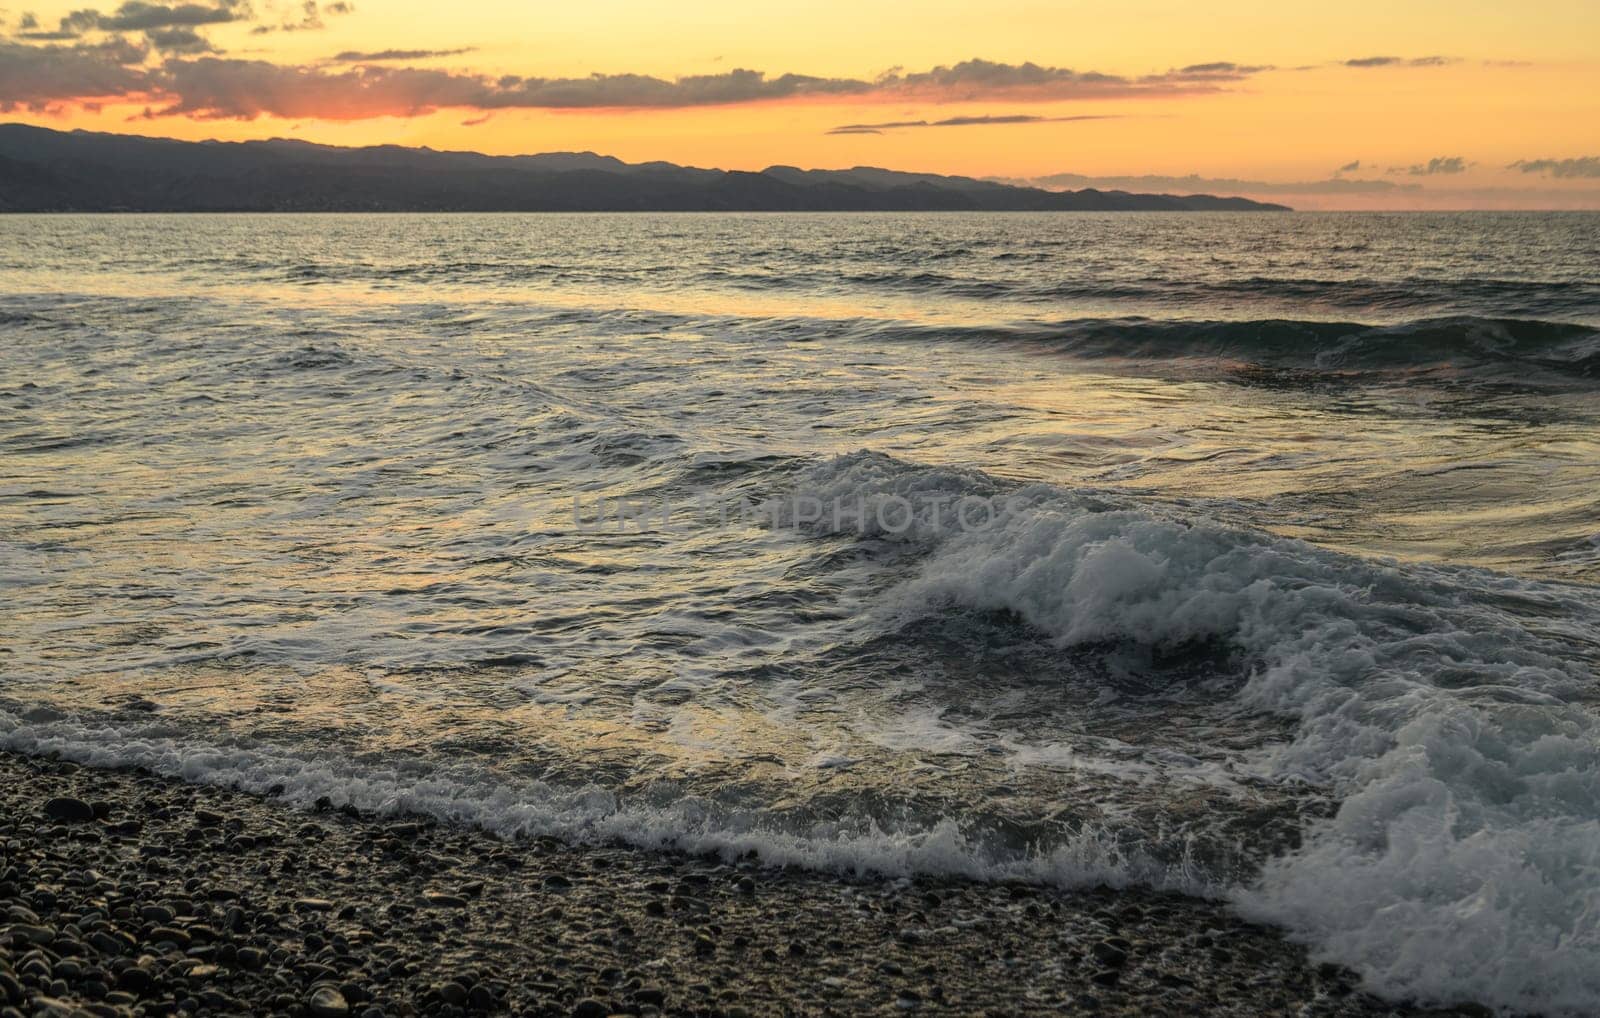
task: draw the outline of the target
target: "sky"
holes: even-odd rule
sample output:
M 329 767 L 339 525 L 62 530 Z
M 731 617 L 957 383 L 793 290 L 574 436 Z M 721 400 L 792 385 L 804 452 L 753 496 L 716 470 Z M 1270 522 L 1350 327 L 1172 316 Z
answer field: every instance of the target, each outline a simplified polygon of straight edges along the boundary
M 296 138 L 338 145 L 403 144 L 507 154 L 570 150 L 729 169 L 874 166 L 1002 179 L 1047 187 L 1241 194 L 1308 208 L 1600 208 L 1600 4 L 1592 0 L 1356 0 L 1314 5 L 1261 0 L 984 0 L 825 0 L 780 6 L 739 0 L 594 0 L 564 4 L 501 0 L 133 0 L 101 7 L 40 1 L 0 8 L 0 121 L 188 139 Z

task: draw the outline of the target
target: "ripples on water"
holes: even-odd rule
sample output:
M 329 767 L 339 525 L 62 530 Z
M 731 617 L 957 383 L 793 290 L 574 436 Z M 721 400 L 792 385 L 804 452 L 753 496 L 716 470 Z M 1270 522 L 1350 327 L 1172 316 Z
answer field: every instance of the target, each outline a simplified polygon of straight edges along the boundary
M 1600 790 L 1593 676 L 1599 646 L 1600 218 L 1588 215 L 939 215 L 879 216 L 9 217 L 0 249 L 0 582 L 6 597 L 0 739 L 104 762 L 140 762 L 198 779 L 436 812 L 498 829 L 737 849 L 818 867 L 1145 883 L 1231 897 L 1360 969 L 1383 991 L 1556 1009 L 1600 1000 Z M 577 527 L 573 499 L 726 504 L 799 495 L 828 502 L 1005 496 L 1013 507 L 976 533 L 923 513 L 903 532 L 690 516 L 669 529 Z

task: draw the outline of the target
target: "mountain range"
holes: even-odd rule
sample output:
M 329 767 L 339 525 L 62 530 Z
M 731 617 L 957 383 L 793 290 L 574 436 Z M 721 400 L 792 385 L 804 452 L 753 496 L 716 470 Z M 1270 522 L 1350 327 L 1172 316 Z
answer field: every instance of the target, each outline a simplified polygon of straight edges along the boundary
M 638 211 L 1211 211 L 1282 210 L 1287 207 L 1228 196 L 1145 194 L 1100 190 L 1052 191 L 967 178 L 859 167 L 846 170 L 810 170 L 778 165 L 756 172 L 691 168 L 664 162 L 629 163 L 589 152 L 499 156 L 387 145 L 351 149 L 286 139 L 239 142 L 200 142 L 81 131 L 61 132 L 23 124 L 0 124 L 0 212 L 93 211 L 163 212 Z

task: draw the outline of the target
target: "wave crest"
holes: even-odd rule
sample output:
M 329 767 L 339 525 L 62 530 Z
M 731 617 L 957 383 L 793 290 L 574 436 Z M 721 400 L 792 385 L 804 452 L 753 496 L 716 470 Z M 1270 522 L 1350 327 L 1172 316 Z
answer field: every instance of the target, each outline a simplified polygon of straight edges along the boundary
M 1583 700 L 1592 696 L 1591 650 L 1600 638 L 1600 615 L 1583 591 L 1480 572 L 1362 560 L 1295 541 L 1162 514 L 1102 497 L 1041 486 L 1023 490 L 992 526 L 974 530 L 924 517 L 900 536 L 923 553 L 917 572 L 894 590 L 881 610 L 909 618 L 960 609 L 1015 613 L 1063 648 L 1111 640 L 1157 645 L 1218 638 L 1231 642 L 1251 664 L 1250 680 L 1236 693 L 1241 708 L 1292 717 L 1297 733 L 1259 762 L 1275 781 L 1326 783 L 1344 800 L 1334 816 L 1313 825 L 1300 849 L 1276 860 L 1237 899 L 1255 916 L 1285 924 L 1324 957 L 1355 966 L 1380 993 L 1442 1002 L 1474 999 L 1520 1009 L 1577 1011 L 1600 999 L 1600 724 Z M 800 488 L 820 498 L 868 501 L 940 489 L 955 497 L 1004 487 L 983 475 L 918 467 L 863 452 L 814 467 Z
M 1269 319 L 1250 321 L 1196 321 L 1137 318 L 1087 319 L 983 329 L 888 328 L 884 337 L 916 341 L 1014 342 L 1040 347 L 1077 359 L 1177 368 L 1188 374 L 1208 366 L 1234 373 L 1254 371 L 1335 379 L 1377 376 L 1430 376 L 1443 380 L 1525 384 L 1539 380 L 1529 375 L 1529 369 L 1551 381 L 1600 380 L 1600 330 L 1577 324 L 1523 319 L 1452 317 L 1381 326 L 1352 323 Z

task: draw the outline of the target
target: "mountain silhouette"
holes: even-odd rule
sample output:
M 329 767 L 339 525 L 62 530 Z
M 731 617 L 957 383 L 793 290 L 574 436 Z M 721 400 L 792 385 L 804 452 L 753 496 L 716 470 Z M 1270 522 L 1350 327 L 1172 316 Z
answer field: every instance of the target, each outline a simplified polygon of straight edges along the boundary
M 387 145 L 351 149 L 284 139 L 240 142 L 200 142 L 80 131 L 62 132 L 16 123 L 0 125 L 0 211 L 170 212 L 631 211 L 1148 211 L 1283 210 L 1281 206 L 1234 197 L 1182 196 L 1089 190 L 1058 192 L 958 177 L 859 167 L 847 170 L 807 170 L 778 165 L 759 172 L 689 168 L 664 162 L 634 164 L 589 152 L 499 156 Z

